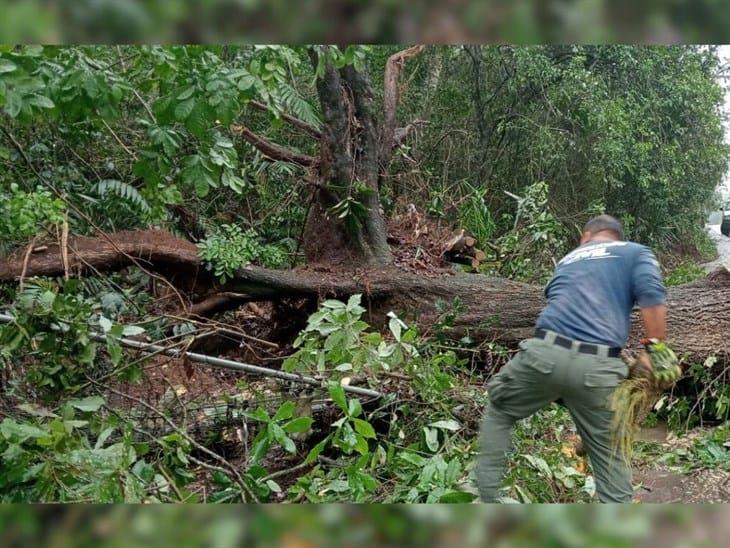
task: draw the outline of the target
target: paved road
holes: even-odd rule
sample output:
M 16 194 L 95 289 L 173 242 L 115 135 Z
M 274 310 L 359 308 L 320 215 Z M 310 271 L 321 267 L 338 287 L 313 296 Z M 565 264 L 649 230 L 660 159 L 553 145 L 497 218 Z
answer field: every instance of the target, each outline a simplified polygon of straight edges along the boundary
M 712 225 L 707 225 L 708 230 L 712 239 L 715 241 L 718 251 L 719 256 L 717 260 L 704 264 L 703 266 L 707 272 L 712 271 L 723 265 L 730 268 L 730 239 L 720 233 L 720 225 Z

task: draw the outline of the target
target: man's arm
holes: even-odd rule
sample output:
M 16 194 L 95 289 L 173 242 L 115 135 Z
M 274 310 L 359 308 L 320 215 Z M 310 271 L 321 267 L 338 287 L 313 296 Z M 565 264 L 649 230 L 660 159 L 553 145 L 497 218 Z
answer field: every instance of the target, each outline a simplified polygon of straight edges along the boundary
M 647 248 L 643 248 L 636 260 L 632 274 L 634 298 L 640 308 L 646 339 L 666 340 L 666 318 L 667 314 L 666 299 L 666 290 L 664 286 L 658 261 L 652 252 Z
M 662 305 L 653 306 L 641 308 L 641 316 L 644 327 L 644 334 L 647 339 L 651 339 L 666 340 L 666 324 L 667 306 L 662 304 Z

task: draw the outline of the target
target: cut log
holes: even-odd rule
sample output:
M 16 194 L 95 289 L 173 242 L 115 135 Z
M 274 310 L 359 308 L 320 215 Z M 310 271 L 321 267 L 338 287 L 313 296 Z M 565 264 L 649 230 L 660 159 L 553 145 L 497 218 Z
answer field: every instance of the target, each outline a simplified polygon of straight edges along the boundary
M 281 271 L 249 266 L 240 270 L 235 278 L 219 289 L 249 296 L 252 301 L 278 300 L 289 297 L 335 297 L 343 299 L 360 292 L 368 302 L 372 322 L 385 324 L 387 312 L 394 310 L 406 320 L 429 328 L 438 317 L 436 302 L 451 303 L 458 298 L 464 311 L 457 315 L 451 335 L 458 338 L 468 333 L 475 340 L 495 340 L 511 347 L 532 333 L 535 320 L 545 303 L 542 287 L 498 278 L 445 271 L 442 277 L 426 277 L 388 267 L 349 271 L 311 268 Z M 730 361 L 730 270 L 723 268 L 691 284 L 668 288 L 668 331 L 670 342 L 677 351 L 693 360 L 701 360 L 714 354 L 722 363 Z M 127 255 L 117 252 L 105 239 L 76 237 L 69 240 L 70 261 L 73 274 L 80 265 L 90 265 L 99 270 L 119 268 L 133 264 L 132 257 L 161 272 L 174 267 L 175 272 L 197 273 L 202 271 L 194 245 L 161 231 L 117 233 L 109 236 Z M 47 251 L 30 255 L 26 276 L 63 274 L 63 267 L 56 247 L 51 245 Z M 0 280 L 9 281 L 19 278 L 24 258 L 17 256 L 0 259 Z M 634 345 L 641 335 L 637 313 L 633 319 L 632 341 Z

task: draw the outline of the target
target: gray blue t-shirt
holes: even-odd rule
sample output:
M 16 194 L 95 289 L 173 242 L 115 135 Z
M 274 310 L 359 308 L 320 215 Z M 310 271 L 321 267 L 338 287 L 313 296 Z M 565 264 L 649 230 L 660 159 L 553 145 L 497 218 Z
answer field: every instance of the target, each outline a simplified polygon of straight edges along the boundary
M 546 287 L 545 292 L 548 302 L 537 321 L 536 327 L 554 331 L 575 340 L 623 348 L 627 341 L 630 327 L 630 314 L 635 303 L 643 308 L 664 304 L 666 294 L 658 262 L 650 249 L 637 243 L 618 241 L 587 242 L 560 260 L 553 277 Z

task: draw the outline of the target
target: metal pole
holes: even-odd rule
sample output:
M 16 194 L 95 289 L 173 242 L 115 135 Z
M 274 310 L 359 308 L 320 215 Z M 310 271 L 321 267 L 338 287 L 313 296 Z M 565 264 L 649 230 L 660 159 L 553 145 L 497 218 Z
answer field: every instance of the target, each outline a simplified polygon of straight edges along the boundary
M 205 365 L 222 368 L 295 382 L 320 387 L 327 386 L 324 382 L 315 378 L 281 371 L 225 359 L 187 351 L 183 352 L 172 348 L 167 348 L 157 345 L 138 341 L 126 338 L 120 338 L 116 341 L 122 346 L 137 349 L 147 353 L 161 353 L 175 358 L 186 357 L 192 361 Z M 375 398 L 382 398 L 382 393 L 372 390 L 355 386 L 341 385 L 345 392 Z M 94 341 L 106 343 L 107 337 L 99 333 L 91 332 L 89 337 Z M 11 315 L 0 313 L 0 323 L 11 323 L 16 319 Z

